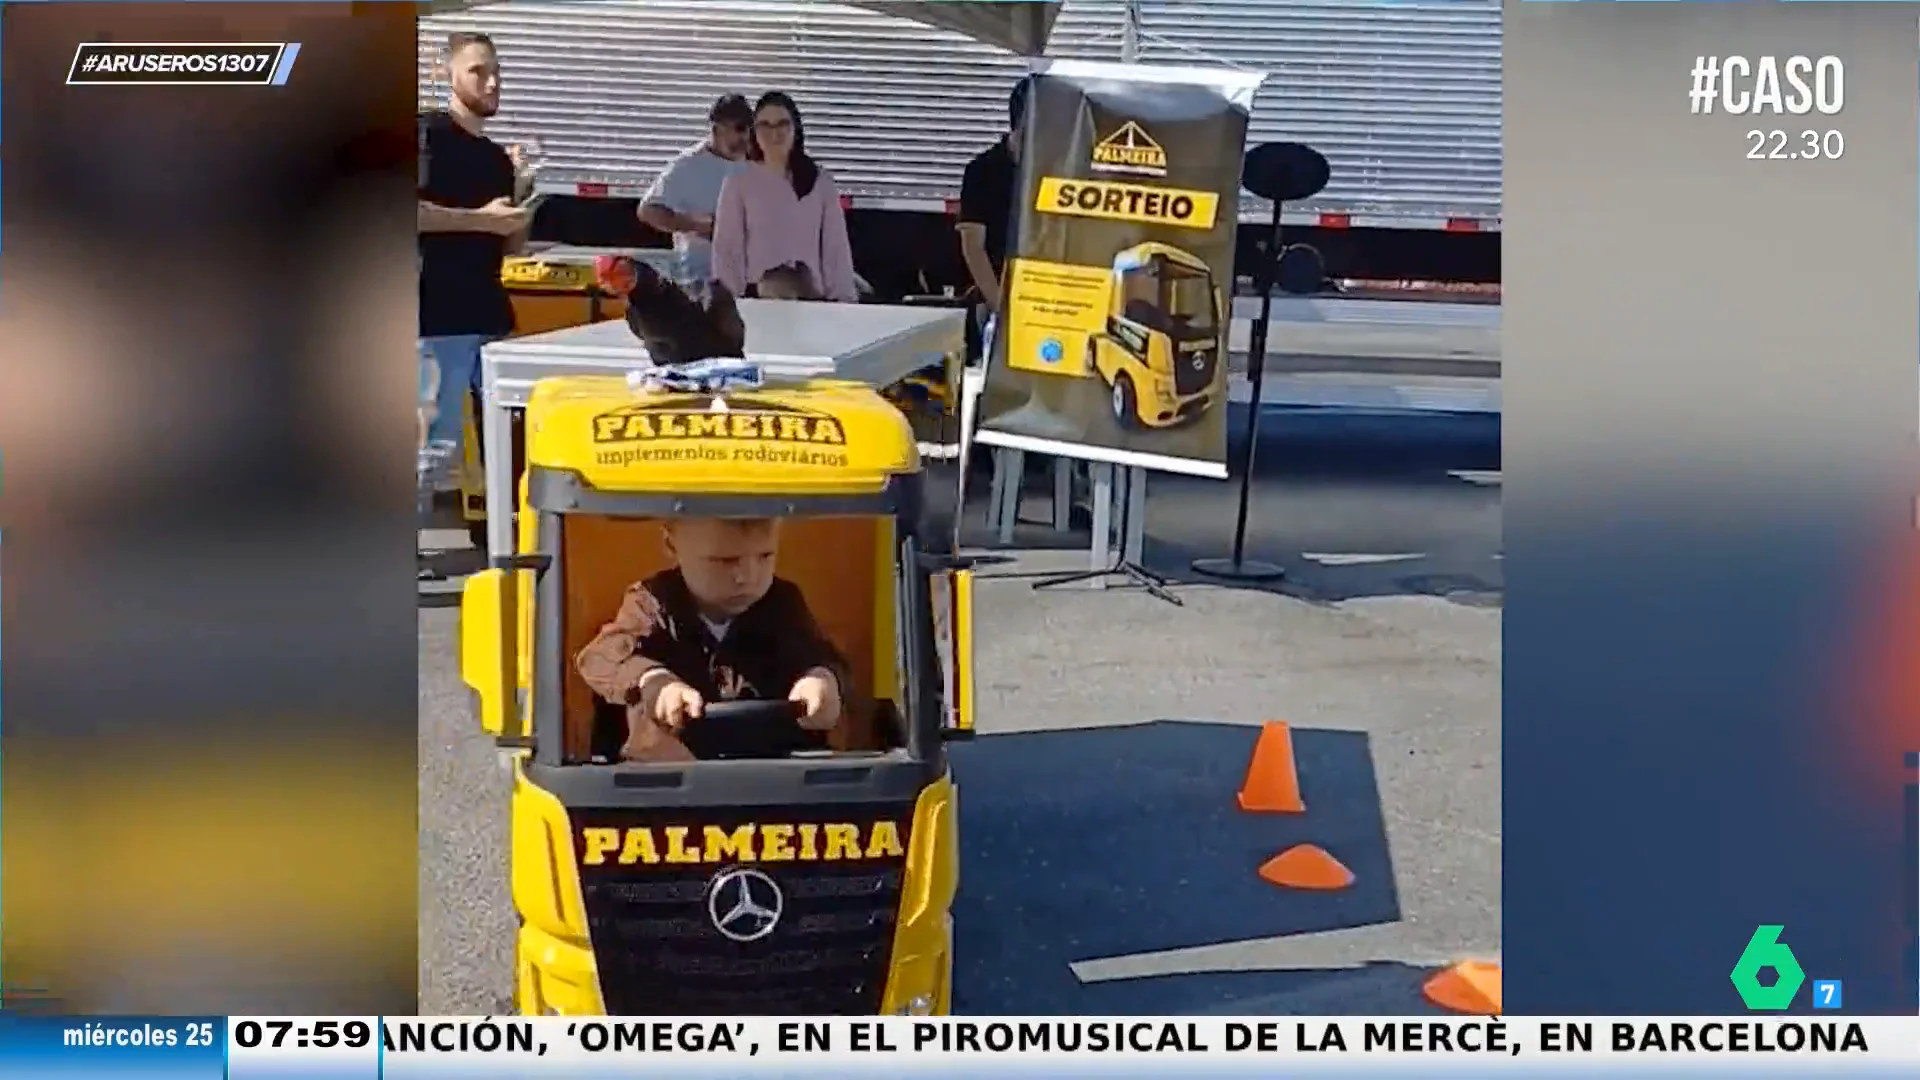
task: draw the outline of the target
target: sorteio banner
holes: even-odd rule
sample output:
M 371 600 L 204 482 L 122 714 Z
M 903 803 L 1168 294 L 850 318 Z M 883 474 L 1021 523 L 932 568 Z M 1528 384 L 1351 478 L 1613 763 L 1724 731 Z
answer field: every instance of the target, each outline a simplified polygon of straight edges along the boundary
M 978 440 L 982 443 L 1181 473 L 1225 478 L 1227 347 L 1241 161 L 1252 100 L 1264 76 L 1240 71 L 1051 60 L 1039 67 L 1030 92 L 1022 146 L 1016 232 L 980 410 Z

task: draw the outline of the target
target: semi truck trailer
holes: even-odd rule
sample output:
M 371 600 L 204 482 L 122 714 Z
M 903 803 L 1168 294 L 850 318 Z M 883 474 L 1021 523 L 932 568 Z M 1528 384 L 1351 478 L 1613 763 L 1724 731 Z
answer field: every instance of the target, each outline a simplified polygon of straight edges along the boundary
M 484 31 L 500 48 L 505 90 L 493 137 L 534 148 L 543 202 L 535 238 L 592 247 L 643 247 L 668 243 L 636 220 L 637 201 L 667 159 L 704 135 L 706 109 L 721 93 L 786 90 L 804 111 L 809 150 L 831 171 L 843 192 L 858 271 L 880 299 L 966 290 L 966 277 L 952 228 L 964 164 L 1005 130 L 1007 93 L 1027 67 L 1027 58 L 964 33 L 899 16 L 900 9 L 943 5 L 687 0 L 603 0 L 591 3 L 506 1 L 444 4 L 419 21 L 419 93 L 424 108 L 445 101 L 444 43 L 450 31 Z M 1312 144 L 1333 164 L 1325 191 L 1283 211 L 1283 239 L 1319 249 L 1331 280 L 1361 291 L 1421 290 L 1466 295 L 1498 293 L 1502 167 L 1501 16 L 1499 0 L 1066 0 L 1055 13 L 1046 56 L 1239 67 L 1267 74 L 1251 118 L 1249 144 L 1285 140 Z M 1241 201 L 1242 244 L 1265 242 L 1270 207 L 1249 195 Z

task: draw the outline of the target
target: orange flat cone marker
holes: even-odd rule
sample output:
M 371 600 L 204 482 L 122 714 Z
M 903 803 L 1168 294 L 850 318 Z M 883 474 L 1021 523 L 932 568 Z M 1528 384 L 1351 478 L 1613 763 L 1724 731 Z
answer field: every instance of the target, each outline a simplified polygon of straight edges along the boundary
M 1242 789 L 1238 794 L 1238 805 L 1243 811 L 1300 813 L 1306 810 L 1299 789 L 1289 726 L 1283 722 L 1269 722 L 1263 725 L 1252 755 Z
M 1259 867 L 1259 876 L 1270 883 L 1289 888 L 1325 891 L 1341 889 L 1351 885 L 1356 878 L 1351 870 L 1322 848 L 1308 843 L 1288 849 Z
M 1422 989 L 1425 997 L 1435 1005 L 1454 1012 L 1472 1015 L 1500 1015 L 1502 1002 L 1502 969 L 1499 963 L 1465 961 L 1438 973 L 1428 980 Z

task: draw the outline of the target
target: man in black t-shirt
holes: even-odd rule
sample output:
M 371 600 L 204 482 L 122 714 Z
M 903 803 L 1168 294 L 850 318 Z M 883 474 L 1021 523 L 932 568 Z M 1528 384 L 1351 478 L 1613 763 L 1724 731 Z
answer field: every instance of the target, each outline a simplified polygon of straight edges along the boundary
M 504 257 L 523 243 L 531 214 L 515 204 L 516 166 L 507 151 L 482 134 L 485 123 L 499 108 L 500 72 L 495 46 L 485 35 L 457 33 L 449 37 L 447 49 L 451 90 L 447 111 L 425 114 L 420 119 L 419 234 L 419 331 L 423 376 L 429 359 L 439 368 L 435 411 L 428 439 L 460 445 L 464 440 L 463 409 L 467 394 L 477 388 L 481 346 L 512 333 L 514 312 L 500 276 Z
M 1007 252 L 1012 240 L 1019 152 L 1030 81 L 1024 78 L 1014 87 L 1009 100 L 1009 127 L 1007 135 L 969 161 L 963 176 L 957 228 L 963 259 L 986 313 L 999 312 Z

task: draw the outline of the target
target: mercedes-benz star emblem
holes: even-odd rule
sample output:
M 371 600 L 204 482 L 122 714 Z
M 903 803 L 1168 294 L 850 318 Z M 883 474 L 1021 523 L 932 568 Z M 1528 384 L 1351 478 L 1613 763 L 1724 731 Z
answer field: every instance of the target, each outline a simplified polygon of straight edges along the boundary
M 713 878 L 708 888 L 707 905 L 711 923 L 721 935 L 735 942 L 746 943 L 759 940 L 771 934 L 778 924 L 784 908 L 784 894 L 770 876 L 755 869 L 737 867 L 722 872 Z

